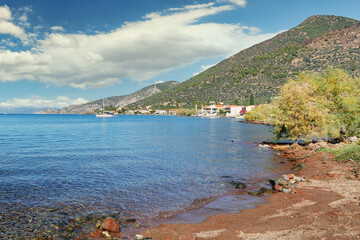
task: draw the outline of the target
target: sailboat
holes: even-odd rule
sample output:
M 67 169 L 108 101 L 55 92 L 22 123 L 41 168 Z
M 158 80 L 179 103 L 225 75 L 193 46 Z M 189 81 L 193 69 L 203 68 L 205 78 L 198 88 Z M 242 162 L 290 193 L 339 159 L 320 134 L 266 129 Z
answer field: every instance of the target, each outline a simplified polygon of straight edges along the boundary
M 96 117 L 106 118 L 109 117 L 116 117 L 112 114 L 106 113 L 104 111 L 105 107 L 104 102 L 104 92 L 103 90 L 102 103 L 102 114 L 96 114 Z

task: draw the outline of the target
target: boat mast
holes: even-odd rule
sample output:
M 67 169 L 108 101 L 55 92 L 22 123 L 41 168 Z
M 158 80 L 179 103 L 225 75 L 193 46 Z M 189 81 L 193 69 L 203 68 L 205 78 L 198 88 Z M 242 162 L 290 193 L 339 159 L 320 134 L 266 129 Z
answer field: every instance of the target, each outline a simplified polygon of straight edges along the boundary
M 103 88 L 102 95 L 103 95 L 102 98 L 103 102 L 102 103 L 102 113 L 104 116 L 104 90 Z

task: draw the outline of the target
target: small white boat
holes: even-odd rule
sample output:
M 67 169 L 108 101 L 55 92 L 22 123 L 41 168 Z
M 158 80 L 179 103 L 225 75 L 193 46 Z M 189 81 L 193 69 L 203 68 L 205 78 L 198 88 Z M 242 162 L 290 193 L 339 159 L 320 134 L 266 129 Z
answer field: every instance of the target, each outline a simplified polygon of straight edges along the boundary
M 107 117 L 105 118 L 110 117 L 117 117 L 111 114 L 101 113 L 103 114 L 97 114 L 96 117 L 100 117 L 104 118 Z
M 115 115 L 104 112 L 104 107 L 105 109 L 104 102 L 104 93 L 103 91 L 102 104 L 102 113 L 100 114 L 96 114 L 96 117 L 105 118 L 112 117 L 116 117 Z

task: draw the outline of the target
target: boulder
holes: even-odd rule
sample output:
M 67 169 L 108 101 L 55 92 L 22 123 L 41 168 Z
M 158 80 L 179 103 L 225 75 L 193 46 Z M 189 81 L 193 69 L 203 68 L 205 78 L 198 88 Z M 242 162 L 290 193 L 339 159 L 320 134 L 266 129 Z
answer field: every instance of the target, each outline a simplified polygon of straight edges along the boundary
M 109 217 L 105 219 L 101 225 L 102 228 L 110 232 L 117 233 L 121 232 L 120 231 L 120 225 L 112 218 Z
M 347 141 L 351 143 L 356 143 L 358 140 L 357 136 L 352 136 L 354 137 L 349 137 L 348 136 Z

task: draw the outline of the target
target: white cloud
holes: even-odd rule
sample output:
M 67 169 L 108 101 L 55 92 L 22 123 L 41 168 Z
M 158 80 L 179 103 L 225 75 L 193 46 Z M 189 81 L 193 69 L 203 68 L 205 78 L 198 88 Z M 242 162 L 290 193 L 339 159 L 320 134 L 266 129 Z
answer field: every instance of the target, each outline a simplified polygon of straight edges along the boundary
M 164 81 L 159 80 L 161 81 L 156 81 L 155 84 L 157 84 L 164 83 Z
M 9 109 L 11 110 L 21 108 L 41 109 L 46 108 L 62 108 L 71 105 L 81 104 L 89 101 L 83 98 L 71 99 L 65 96 L 60 96 L 55 99 L 45 99 L 39 96 L 32 96 L 29 98 L 15 98 L 11 100 L 7 100 L 6 102 L 0 102 L 0 108 Z
M 11 20 L 11 12 L 8 6 L 6 5 L 2 6 L 0 6 L 0 20 Z
M 247 0 L 217 0 L 217 2 L 222 3 L 226 3 L 226 2 L 234 4 L 238 6 L 245 7 L 247 2 Z
M 8 6 L 6 5 L 2 6 L 0 6 L 0 34 L 8 34 L 13 36 L 22 40 L 24 44 L 27 44 L 28 40 L 26 35 L 23 29 L 20 27 L 11 22 L 12 19 L 11 12 Z
M 193 73 L 193 76 L 195 76 L 208 69 L 216 65 L 217 64 L 212 64 L 208 65 L 201 65 L 201 71 L 196 73 Z
M 52 26 L 50 29 L 53 31 L 65 31 L 63 27 L 61 26 Z
M 26 15 L 21 15 L 23 16 L 19 17 L 19 21 L 26 22 L 28 20 Z
M 210 22 L 198 22 L 201 18 L 233 10 L 234 6 L 229 4 L 217 5 L 211 3 L 190 6 L 186 6 L 178 10 L 165 13 L 152 13 L 147 15 L 140 21 L 126 23 L 119 28 L 107 33 L 100 33 L 91 35 L 81 34 L 67 34 L 59 32 L 46 35 L 44 39 L 37 41 L 31 51 L 14 52 L 7 50 L 0 50 L 0 81 L 18 81 L 24 79 L 34 80 L 61 86 L 68 85 L 79 88 L 107 86 L 121 82 L 121 79 L 130 78 L 135 81 L 148 80 L 162 73 L 177 69 L 204 59 L 216 57 L 227 57 L 245 48 L 274 36 L 276 34 L 262 34 L 258 32 L 250 31 L 253 27 L 243 26 L 239 24 L 226 24 Z

